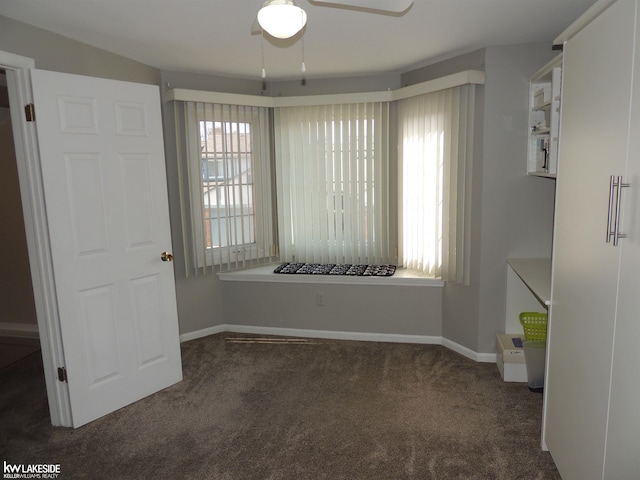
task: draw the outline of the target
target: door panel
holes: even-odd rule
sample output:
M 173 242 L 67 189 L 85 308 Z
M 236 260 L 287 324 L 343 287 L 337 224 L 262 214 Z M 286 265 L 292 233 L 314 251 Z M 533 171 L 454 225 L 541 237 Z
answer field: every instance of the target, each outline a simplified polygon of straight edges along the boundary
M 546 396 L 545 441 L 563 478 L 569 479 L 602 478 L 615 318 L 620 250 L 606 240 L 610 175 L 624 175 L 627 151 L 629 100 L 631 93 L 635 0 L 620 0 L 567 42 L 564 49 L 563 88 L 558 176 L 556 190 L 556 213 L 554 233 L 553 278 L 547 377 L 545 383 Z
M 182 378 L 173 269 L 171 263 L 161 261 L 160 254 L 171 249 L 162 131 L 158 87 L 35 70 L 32 76 L 41 162 L 62 337 L 73 423 L 77 427 L 177 382 Z
M 95 347 L 86 350 L 85 357 L 89 389 L 120 376 L 121 369 L 118 361 L 116 327 L 114 323 L 115 314 L 113 310 L 114 298 L 114 285 L 106 285 L 78 292 L 78 296 L 80 303 L 80 316 L 84 343 Z
M 611 389 L 604 478 L 608 479 L 627 480 L 637 479 L 640 475 L 640 379 L 638 372 L 640 357 L 638 342 L 640 335 L 640 299 L 638 283 L 638 277 L 640 273 L 640 218 L 638 214 L 640 206 L 640 127 L 640 36 L 636 30 L 634 72 L 634 89 L 631 107 L 629 147 L 628 162 L 624 180 L 630 184 L 629 188 L 624 189 L 622 199 L 622 222 L 621 229 L 628 237 L 620 240 L 621 260 L 618 302 L 618 310 L 616 315 L 615 342 L 612 370 Z M 636 2 L 636 25 L 640 24 L 640 13 Z
M 124 208 L 126 216 L 126 228 L 129 249 L 150 246 L 153 242 L 153 230 L 154 232 L 152 209 L 153 205 L 149 203 L 148 199 L 153 198 L 151 171 L 151 160 L 148 155 L 139 155 L 127 154 L 121 156 L 121 165 Z
M 139 367 L 143 368 L 165 359 L 166 343 L 157 324 L 157 319 L 163 317 L 159 309 L 161 303 L 160 292 L 162 291 L 158 274 L 145 277 L 132 279 L 130 289 L 133 308 L 133 321 L 136 328 L 137 349 L 139 353 Z
M 103 212 L 105 208 L 104 201 L 104 181 L 101 170 L 99 154 L 64 154 L 64 166 L 69 190 L 68 207 L 71 217 L 71 233 L 75 250 L 75 255 L 84 256 L 103 254 L 107 253 L 107 231 L 104 217 L 100 215 L 93 215 L 93 212 Z

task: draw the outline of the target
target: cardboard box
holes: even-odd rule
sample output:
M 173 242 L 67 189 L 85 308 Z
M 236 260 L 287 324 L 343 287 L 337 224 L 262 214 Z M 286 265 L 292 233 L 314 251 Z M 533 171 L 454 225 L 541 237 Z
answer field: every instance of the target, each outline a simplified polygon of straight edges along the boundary
M 516 347 L 513 342 L 513 338 L 521 338 L 524 342 L 524 335 L 516 334 L 498 334 L 496 343 L 497 345 L 497 365 L 500 372 L 501 376 L 505 382 L 527 382 L 527 373 L 523 347 Z

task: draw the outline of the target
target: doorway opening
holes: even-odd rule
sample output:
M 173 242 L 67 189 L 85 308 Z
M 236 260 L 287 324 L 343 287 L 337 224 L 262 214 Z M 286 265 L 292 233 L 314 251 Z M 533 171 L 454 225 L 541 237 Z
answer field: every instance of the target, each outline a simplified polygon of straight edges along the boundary
M 38 336 L 37 319 L 31 276 L 18 174 L 10 109 L 6 69 L 0 69 L 0 171 L 4 172 L 0 179 L 0 224 L 4 233 L 0 236 L 0 252 L 4 252 L 3 267 L 0 271 L 0 368 L 7 367 L 15 362 L 40 350 L 40 341 Z

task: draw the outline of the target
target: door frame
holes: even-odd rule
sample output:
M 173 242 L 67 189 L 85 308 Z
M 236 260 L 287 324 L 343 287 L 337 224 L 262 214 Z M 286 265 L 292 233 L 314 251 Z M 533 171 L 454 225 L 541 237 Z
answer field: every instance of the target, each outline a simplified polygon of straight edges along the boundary
M 34 101 L 31 84 L 31 69 L 35 69 L 35 60 L 0 50 L 0 67 L 6 70 L 13 133 L 28 252 L 45 378 L 46 388 L 52 425 L 72 427 L 72 420 L 68 387 L 65 382 L 58 380 L 58 368 L 65 366 L 59 315 L 57 303 L 44 194 L 41 173 L 41 163 L 37 140 L 37 130 L 34 122 L 27 122 L 24 107 Z

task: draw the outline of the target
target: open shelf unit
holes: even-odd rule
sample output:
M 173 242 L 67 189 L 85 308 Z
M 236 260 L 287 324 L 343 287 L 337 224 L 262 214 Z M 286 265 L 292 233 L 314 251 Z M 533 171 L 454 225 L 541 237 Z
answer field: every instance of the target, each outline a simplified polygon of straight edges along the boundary
M 527 174 L 555 178 L 557 169 L 561 92 L 562 54 L 559 54 L 531 77 L 529 89 L 529 133 L 527 167 Z

